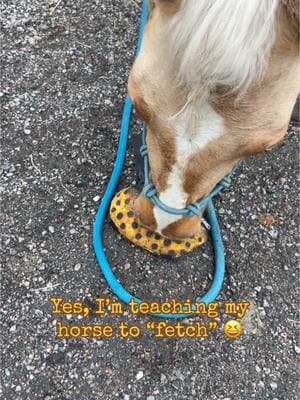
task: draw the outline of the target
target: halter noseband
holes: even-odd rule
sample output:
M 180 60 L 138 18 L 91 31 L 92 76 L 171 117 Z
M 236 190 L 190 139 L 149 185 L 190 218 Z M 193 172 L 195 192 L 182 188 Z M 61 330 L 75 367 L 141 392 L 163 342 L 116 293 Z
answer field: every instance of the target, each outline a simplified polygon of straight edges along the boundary
M 217 195 L 221 191 L 225 188 L 229 188 L 231 184 L 231 176 L 236 170 L 238 166 L 239 162 L 237 162 L 231 171 L 223 178 L 219 182 L 209 194 L 203 198 L 187 205 L 186 207 L 182 208 L 174 208 L 169 206 L 160 200 L 157 194 L 156 189 L 154 185 L 151 181 L 149 175 L 150 169 L 149 164 L 148 151 L 146 141 L 146 128 L 143 124 L 142 137 L 142 144 L 140 148 L 140 153 L 143 158 L 144 164 L 144 186 L 142 192 L 145 198 L 149 199 L 152 203 L 158 207 L 163 211 L 169 214 L 176 215 L 189 216 L 187 217 L 198 216 L 200 213 L 202 208 L 206 207 L 213 197 Z

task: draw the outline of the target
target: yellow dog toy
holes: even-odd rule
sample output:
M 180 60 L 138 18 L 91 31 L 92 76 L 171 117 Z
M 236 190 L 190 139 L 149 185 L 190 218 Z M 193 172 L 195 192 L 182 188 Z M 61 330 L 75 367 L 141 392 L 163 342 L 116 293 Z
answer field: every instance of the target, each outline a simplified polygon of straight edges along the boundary
M 122 190 L 116 194 L 111 203 L 110 210 L 110 216 L 121 235 L 125 237 L 133 243 L 155 254 L 171 256 L 172 257 L 178 257 L 187 253 L 206 242 L 206 234 L 204 231 L 199 235 L 179 240 L 175 240 L 169 239 L 140 225 L 138 218 L 136 217 L 132 206 L 137 194 L 132 189 L 128 188 Z

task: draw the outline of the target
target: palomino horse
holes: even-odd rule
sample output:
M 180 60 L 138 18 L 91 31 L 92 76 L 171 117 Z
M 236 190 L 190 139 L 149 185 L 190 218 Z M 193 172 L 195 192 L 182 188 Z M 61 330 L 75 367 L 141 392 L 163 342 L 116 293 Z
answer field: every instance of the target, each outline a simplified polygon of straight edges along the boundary
M 150 15 L 146 27 L 141 51 L 132 68 L 128 84 L 130 96 L 136 109 L 147 126 L 147 141 L 152 179 L 160 199 L 170 207 L 183 208 L 188 204 L 204 197 L 232 168 L 240 158 L 256 154 L 271 147 L 282 139 L 286 132 L 288 124 L 300 87 L 299 33 L 299 0 L 149 0 Z M 189 237 L 198 233 L 200 229 L 199 216 L 187 217 L 168 214 L 160 209 L 141 194 L 135 202 L 135 210 L 142 224 L 170 238 Z

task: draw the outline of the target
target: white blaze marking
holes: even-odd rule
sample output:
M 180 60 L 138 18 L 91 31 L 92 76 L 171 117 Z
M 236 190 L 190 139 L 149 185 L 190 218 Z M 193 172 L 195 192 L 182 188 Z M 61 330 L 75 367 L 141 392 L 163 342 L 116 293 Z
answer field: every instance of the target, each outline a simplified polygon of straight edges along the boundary
M 159 195 L 159 199 L 164 203 L 169 206 L 175 208 L 184 208 L 186 203 L 187 195 L 182 189 L 181 178 L 181 174 L 176 163 L 172 168 L 172 170 L 167 180 L 168 188 Z M 157 231 L 160 232 L 171 223 L 176 221 L 182 217 L 166 213 L 156 206 L 155 206 L 153 211 L 157 224 Z
M 200 150 L 206 147 L 209 142 L 215 139 L 223 133 L 223 118 L 213 110 L 209 104 L 205 104 L 201 111 L 194 134 L 192 135 L 187 131 L 188 109 L 179 116 L 175 128 L 176 162 L 173 166 L 167 181 L 167 189 L 159 195 L 160 200 L 170 207 L 177 208 L 185 208 L 188 195 L 183 189 L 183 172 L 190 156 L 196 153 Z M 156 206 L 153 210 L 157 225 L 157 231 L 160 232 L 170 224 L 183 217 L 166 213 Z

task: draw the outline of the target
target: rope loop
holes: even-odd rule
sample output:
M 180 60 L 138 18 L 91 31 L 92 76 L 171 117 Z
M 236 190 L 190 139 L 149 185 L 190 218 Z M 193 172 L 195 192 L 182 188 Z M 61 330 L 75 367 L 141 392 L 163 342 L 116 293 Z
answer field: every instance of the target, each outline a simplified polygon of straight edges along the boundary
M 140 147 L 140 153 L 142 157 L 144 157 L 148 155 L 148 151 L 147 146 L 148 145 L 144 144 Z
M 151 199 L 153 197 L 157 194 L 157 192 L 153 183 L 149 183 L 145 185 L 142 191 L 143 194 L 145 198 Z
M 199 204 L 195 202 L 196 203 L 191 203 L 186 206 L 186 210 L 188 210 L 188 214 L 186 215 L 191 216 L 198 216 L 200 212 L 201 208 L 200 206 L 199 208 Z
M 220 182 L 219 184 L 225 188 L 229 188 L 231 185 L 231 178 L 229 176 L 225 176 Z

